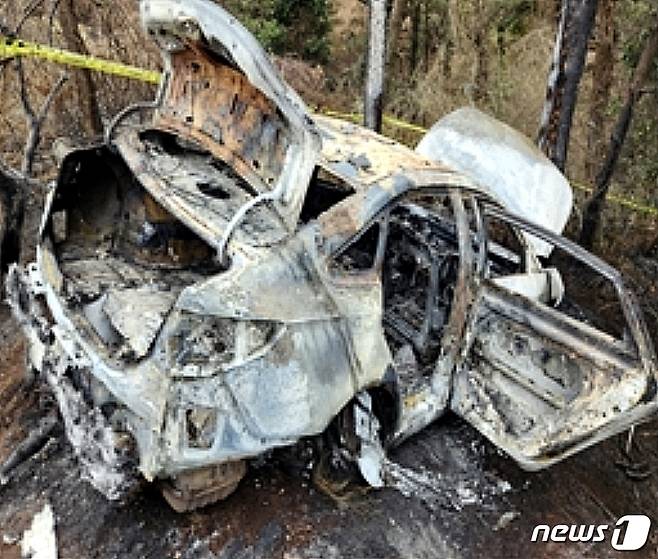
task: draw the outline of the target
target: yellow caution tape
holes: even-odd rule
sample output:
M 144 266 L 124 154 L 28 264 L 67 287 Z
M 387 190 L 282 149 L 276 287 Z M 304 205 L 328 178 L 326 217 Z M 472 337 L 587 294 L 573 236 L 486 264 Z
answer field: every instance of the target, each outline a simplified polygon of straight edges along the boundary
M 415 124 L 409 123 L 393 117 L 384 114 L 383 118 L 383 122 L 388 125 L 422 134 L 428 133 L 428 129 Z
M 22 56 L 37 57 L 53 62 L 78 68 L 82 68 L 122 77 L 158 84 L 161 76 L 159 72 L 151 71 L 136 67 L 94 57 L 63 50 L 48 46 L 0 36 L 0 59 Z
M 428 133 L 428 129 L 396 118 L 389 115 L 384 115 L 383 120 L 384 124 L 422 134 Z M 362 121 L 364 115 L 361 113 L 347 113 L 331 110 L 322 110 L 322 114 L 333 117 L 352 121 L 357 123 Z
M 612 194 L 607 194 L 606 201 L 614 203 L 632 210 L 638 213 L 643 213 L 655 216 L 658 216 L 658 208 L 656 207 L 639 202 L 632 199 L 622 197 Z M 594 192 L 594 188 L 574 181 L 570 181 L 571 186 L 578 190 L 591 194 Z
M 56 63 L 90 70 L 154 84 L 159 84 L 162 75 L 158 72 L 60 49 L 19 39 L 0 36 L 0 60 L 20 56 L 26 56 L 40 58 Z M 628 198 L 607 194 L 607 200 L 636 212 L 658 216 L 658 208 Z M 389 115 L 383 115 L 383 121 L 386 125 L 424 135 L 429 130 L 421 126 L 398 119 Z M 360 123 L 363 119 L 363 113 L 347 113 L 331 110 L 321 110 L 324 115 Z M 593 193 L 593 188 L 576 182 L 571 182 L 573 187 L 584 192 Z

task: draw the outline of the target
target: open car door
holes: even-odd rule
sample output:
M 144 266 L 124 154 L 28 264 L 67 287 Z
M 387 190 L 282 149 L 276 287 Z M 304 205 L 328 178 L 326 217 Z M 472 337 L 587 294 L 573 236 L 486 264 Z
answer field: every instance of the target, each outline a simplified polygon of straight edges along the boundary
M 510 216 L 496 206 L 476 202 L 473 211 L 473 239 L 480 252 L 479 279 L 460 365 L 455 373 L 451 408 L 529 471 L 543 468 L 649 417 L 656 409 L 656 386 L 654 353 L 638 306 L 632 294 L 624 286 L 619 272 L 571 242 L 519 218 Z M 581 294 L 598 308 L 589 314 L 567 298 L 560 302 L 561 295 L 533 297 L 528 289 L 518 289 L 529 278 L 534 278 L 545 269 L 528 269 L 522 244 L 528 233 L 554 246 L 553 260 L 565 255 L 574 262 L 570 275 L 581 279 Z M 596 323 L 597 318 L 609 312 L 613 301 L 619 310 L 613 323 L 624 322 L 620 332 L 603 331 Z M 610 288 L 604 300 L 598 299 L 599 289 L 606 285 Z

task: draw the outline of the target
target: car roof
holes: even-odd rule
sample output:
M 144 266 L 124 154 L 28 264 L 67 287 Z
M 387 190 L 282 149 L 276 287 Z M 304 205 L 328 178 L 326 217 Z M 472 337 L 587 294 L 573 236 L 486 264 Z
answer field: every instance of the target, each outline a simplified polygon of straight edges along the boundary
M 320 131 L 322 142 L 321 159 L 320 164 L 325 168 L 348 183 L 357 191 L 367 190 L 376 185 L 381 186 L 393 182 L 398 190 L 403 188 L 401 182 L 408 182 L 408 188 L 440 185 L 463 186 L 470 189 L 482 190 L 484 194 L 490 194 L 464 175 L 447 166 L 432 161 L 394 140 L 383 136 L 361 126 L 334 118 L 315 114 L 313 118 Z
M 331 208 L 318 218 L 323 236 L 331 244 L 341 244 L 359 231 L 390 202 L 411 191 L 436 191 L 436 187 L 450 187 L 484 197 L 493 202 L 500 203 L 494 193 L 478 185 L 466 176 L 448 167 L 429 160 L 400 143 L 357 125 L 325 116 L 315 115 L 314 119 L 321 133 L 322 143 L 320 166 L 344 181 L 354 189 L 354 194 Z

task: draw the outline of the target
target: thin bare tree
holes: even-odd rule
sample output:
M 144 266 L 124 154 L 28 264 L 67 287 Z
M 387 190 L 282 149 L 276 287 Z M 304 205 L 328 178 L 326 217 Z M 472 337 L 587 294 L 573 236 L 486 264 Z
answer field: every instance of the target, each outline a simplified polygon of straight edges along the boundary
M 387 48 L 387 65 L 392 71 L 395 61 L 400 59 L 399 58 L 396 53 L 402 28 L 403 21 L 408 12 L 409 0 L 393 0 L 389 18 L 389 32 Z
M 68 78 L 68 74 L 64 72 L 57 81 L 52 88 L 42 104 L 41 108 L 36 113 L 33 108 L 28 93 L 24 70 L 21 61 L 17 59 L 16 66 L 19 83 L 19 94 L 24 113 L 27 121 L 28 132 L 24 148 L 21 169 L 21 173 L 24 177 L 28 178 L 32 176 L 36 151 L 41 141 L 41 131 L 49 110 L 53 102 Z
M 386 0 L 369 0 L 369 6 L 368 61 L 365 91 L 364 116 L 365 126 L 380 132 L 382 127 L 384 86 L 386 54 L 386 27 L 387 11 Z
M 563 0 L 556 38 L 552 64 L 549 75 L 546 100 L 541 120 L 537 143 L 560 170 L 565 171 L 572 122 L 577 100 L 579 85 L 582 77 L 589 39 L 593 28 L 597 8 L 598 0 Z
M 480 15 L 474 19 L 473 42 L 476 54 L 476 60 L 474 68 L 474 77 L 473 82 L 475 87 L 474 98 L 477 101 L 482 101 L 486 99 L 488 94 L 489 74 L 488 51 L 487 38 L 492 18 L 492 14 L 487 13 L 487 7 L 484 0 L 476 0 L 475 4 L 476 14 Z
M 27 131 L 20 170 L 12 168 L 0 159 L 0 277 L 11 262 L 17 261 L 23 256 L 24 230 L 26 201 L 32 191 L 43 186 L 40 182 L 32 179 L 35 158 L 42 136 L 42 128 L 54 100 L 60 92 L 67 79 L 67 74 L 63 73 L 53 86 L 38 109 L 34 110 L 34 104 L 31 98 L 22 61 L 10 59 L 4 60 L 0 66 L 0 70 L 6 70 L 13 63 L 18 82 L 18 97 L 25 116 Z M 28 19 L 33 16 L 39 7 L 43 4 L 43 0 L 34 0 L 27 5 L 13 30 L 4 23 L 0 23 L 0 31 L 7 36 L 17 36 Z
M 592 248 L 600 222 L 601 214 L 615 169 L 621 154 L 622 148 L 631 124 L 635 107 L 643 92 L 643 86 L 653 67 L 658 55 L 658 12 L 655 17 L 646 40 L 641 54 L 633 73 L 633 77 L 626 93 L 624 102 L 611 136 L 605 160 L 596 178 L 594 192 L 587 202 L 583 212 L 583 224 L 580 239 L 580 243 L 587 248 Z
M 587 156 L 585 162 L 586 174 L 590 182 L 594 184 L 597 172 L 605 153 L 605 143 L 602 132 L 605 128 L 605 118 L 610 99 L 614 70 L 615 19 L 614 17 L 616 0 L 599 0 L 599 6 L 596 31 L 595 54 L 592 70 L 592 93 L 590 105 L 587 135 Z
M 95 86 L 89 69 L 78 69 L 73 74 L 72 79 L 78 100 L 79 108 L 81 112 L 81 122 L 85 135 L 90 138 L 102 136 L 103 126 Z M 55 5 L 59 5 L 59 21 L 66 48 L 77 53 L 88 54 L 87 48 L 80 34 L 78 27 L 78 21 L 73 0 L 54 0 Z

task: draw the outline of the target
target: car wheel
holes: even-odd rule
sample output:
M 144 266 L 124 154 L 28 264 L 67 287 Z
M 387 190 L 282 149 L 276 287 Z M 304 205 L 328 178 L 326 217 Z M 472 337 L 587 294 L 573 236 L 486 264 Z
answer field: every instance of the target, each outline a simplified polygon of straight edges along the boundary
M 175 511 L 181 513 L 191 511 L 211 504 L 226 498 L 236 490 L 240 482 L 245 475 L 247 470 L 245 461 L 235 461 L 184 472 L 160 483 L 160 489 L 166 501 Z

